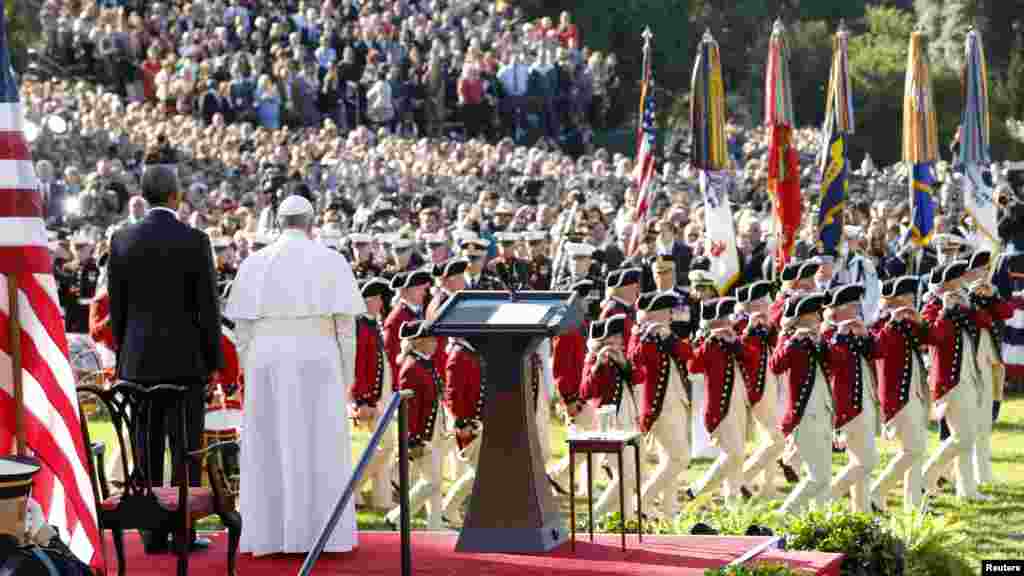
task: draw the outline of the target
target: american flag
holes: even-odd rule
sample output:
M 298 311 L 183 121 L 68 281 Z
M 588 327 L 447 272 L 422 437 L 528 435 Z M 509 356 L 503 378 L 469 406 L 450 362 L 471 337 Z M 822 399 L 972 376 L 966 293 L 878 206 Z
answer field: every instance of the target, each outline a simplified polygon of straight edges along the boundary
M 634 217 L 633 231 L 629 244 L 628 254 L 633 255 L 639 246 L 643 233 L 643 228 L 651 216 L 653 194 L 650 186 L 655 170 L 655 155 L 657 133 L 655 117 L 656 100 L 650 54 L 650 36 L 649 31 L 644 33 L 647 40 L 644 50 L 644 74 L 641 92 L 640 126 L 637 134 L 638 146 L 634 176 L 638 192 Z
M 9 58 L 4 5 L 0 3 L 0 453 L 8 454 L 14 451 L 16 440 L 15 422 L 17 409 L 13 387 L 8 286 L 12 277 L 17 279 L 18 294 L 17 315 L 20 333 L 25 440 L 30 453 L 41 461 L 42 469 L 35 477 L 31 497 L 41 508 L 46 523 L 57 528 L 75 556 L 94 567 L 102 566 L 102 548 L 80 419 L 74 380 L 68 354 L 68 346 L 54 278 L 42 212 L 42 195 L 34 172 L 30 151 L 23 132 L 23 110 Z

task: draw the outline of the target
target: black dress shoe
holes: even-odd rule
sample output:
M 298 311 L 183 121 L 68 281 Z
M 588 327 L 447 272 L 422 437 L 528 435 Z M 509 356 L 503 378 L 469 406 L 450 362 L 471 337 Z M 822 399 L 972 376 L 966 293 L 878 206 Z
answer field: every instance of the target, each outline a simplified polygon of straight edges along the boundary
M 782 471 L 785 478 L 788 483 L 798 483 L 800 479 L 796 471 L 788 464 L 784 463 L 782 459 L 778 459 L 777 463 Z
M 144 552 L 147 554 L 161 554 L 169 552 L 169 534 L 155 534 L 149 531 L 142 531 L 140 535 L 143 543 Z
M 189 551 L 197 551 L 209 549 L 212 543 L 210 539 L 204 537 L 194 536 L 188 547 Z M 177 551 L 177 546 L 172 537 L 171 550 L 173 551 Z

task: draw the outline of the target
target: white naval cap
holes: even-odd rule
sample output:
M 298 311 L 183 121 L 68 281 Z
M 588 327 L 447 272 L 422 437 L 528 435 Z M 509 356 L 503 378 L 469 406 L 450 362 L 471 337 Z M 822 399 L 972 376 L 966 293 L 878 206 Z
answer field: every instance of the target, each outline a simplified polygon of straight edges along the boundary
M 584 243 L 566 243 L 564 247 L 568 255 L 573 258 L 580 257 L 592 257 L 596 249 L 591 245 Z
M 283 216 L 292 216 L 306 214 L 312 214 L 314 211 L 313 205 L 304 197 L 296 195 L 291 195 L 284 199 L 281 203 L 278 209 L 278 215 Z

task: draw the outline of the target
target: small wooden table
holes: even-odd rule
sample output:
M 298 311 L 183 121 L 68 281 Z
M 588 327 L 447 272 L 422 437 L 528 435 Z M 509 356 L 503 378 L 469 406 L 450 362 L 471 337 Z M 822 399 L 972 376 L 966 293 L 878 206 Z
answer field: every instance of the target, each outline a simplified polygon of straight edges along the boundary
M 574 435 L 568 438 L 569 450 L 571 534 L 571 549 L 575 551 L 576 533 L 575 492 L 575 457 L 577 452 L 586 454 L 587 459 L 588 488 L 587 493 L 590 541 L 594 542 L 593 491 L 592 454 L 617 454 L 620 479 L 619 487 L 622 545 L 622 549 L 626 550 L 626 506 L 625 487 L 622 481 L 622 472 L 624 464 L 623 454 L 626 447 L 632 445 L 635 450 L 637 510 L 638 525 L 637 530 L 638 538 L 642 543 L 642 528 L 641 459 L 640 452 L 641 434 L 637 432 L 591 432 Z

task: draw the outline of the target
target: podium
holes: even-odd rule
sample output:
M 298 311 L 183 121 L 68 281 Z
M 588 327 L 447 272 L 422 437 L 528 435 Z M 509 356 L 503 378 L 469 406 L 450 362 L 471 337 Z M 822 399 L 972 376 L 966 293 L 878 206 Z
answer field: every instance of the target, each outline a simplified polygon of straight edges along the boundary
M 482 442 L 477 471 L 468 512 L 455 551 L 467 552 L 526 553 L 547 552 L 566 541 L 568 533 L 548 483 L 536 428 L 526 362 L 541 341 L 569 330 L 580 323 L 583 317 L 574 292 L 498 292 L 464 291 L 456 294 L 443 306 L 429 328 L 431 335 L 465 338 L 481 353 L 486 384 Z

